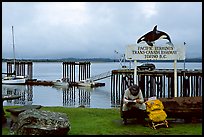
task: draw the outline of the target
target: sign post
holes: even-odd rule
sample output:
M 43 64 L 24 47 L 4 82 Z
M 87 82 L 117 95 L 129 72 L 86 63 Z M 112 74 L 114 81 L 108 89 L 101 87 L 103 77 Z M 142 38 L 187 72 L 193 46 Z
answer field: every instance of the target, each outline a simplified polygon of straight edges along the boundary
M 137 60 L 134 60 L 134 67 L 135 65 L 134 72 L 134 84 L 138 84 L 137 75 Z
M 177 97 L 177 65 L 176 67 L 177 60 L 175 58 L 174 63 L 174 97 Z
M 185 58 L 185 49 L 183 45 L 176 47 L 171 45 L 165 44 L 167 45 L 160 46 L 154 45 L 156 46 L 150 46 L 146 44 L 131 44 L 133 45 L 128 45 L 125 52 L 125 56 L 126 60 L 134 60 L 135 67 L 134 72 L 134 83 L 137 84 L 138 84 L 137 75 L 137 60 L 174 60 L 174 97 L 177 97 L 177 65 L 176 67 L 177 60 L 184 60 Z

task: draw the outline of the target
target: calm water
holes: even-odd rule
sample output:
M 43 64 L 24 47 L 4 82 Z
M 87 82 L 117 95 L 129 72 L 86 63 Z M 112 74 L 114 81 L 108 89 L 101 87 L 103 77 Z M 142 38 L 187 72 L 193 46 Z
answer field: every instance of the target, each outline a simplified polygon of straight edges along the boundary
M 28 86 L 24 85 L 20 86 L 14 85 L 13 86 L 7 85 L 2 85 L 2 94 L 17 94 L 22 96 L 22 98 L 11 101 L 4 101 L 3 105 L 8 106 L 18 105 L 33 104 L 39 104 L 43 106 L 56 106 L 73 107 L 77 107 L 81 105 L 92 108 L 112 108 L 111 101 L 111 92 L 110 81 L 111 83 L 110 77 L 108 78 L 97 81 L 100 82 L 105 83 L 105 87 L 89 88 L 78 88 L 76 87 L 64 89 L 50 86 Z M 37 63 L 33 62 L 33 78 L 40 80 L 54 80 L 58 79 L 62 77 L 62 63 Z M 109 63 L 91 63 L 91 76 L 92 76 L 109 71 L 116 69 L 120 69 L 121 67 L 120 63 L 116 62 Z M 202 63 L 191 63 L 185 62 L 185 69 L 202 69 Z M 173 63 L 154 63 L 158 69 L 164 69 L 162 68 L 173 69 Z M 177 63 L 177 69 L 184 69 L 184 63 Z M 2 63 L 2 72 L 6 72 L 6 63 Z M 133 68 L 134 65 L 129 63 L 124 64 Z M 78 67 L 76 67 L 76 72 L 78 72 Z M 76 81 L 78 78 L 76 76 Z

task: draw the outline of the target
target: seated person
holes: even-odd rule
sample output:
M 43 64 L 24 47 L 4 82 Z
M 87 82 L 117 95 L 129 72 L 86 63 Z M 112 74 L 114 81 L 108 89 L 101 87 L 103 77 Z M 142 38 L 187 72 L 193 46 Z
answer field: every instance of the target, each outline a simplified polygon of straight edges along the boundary
M 132 110 L 130 109 L 134 108 L 138 109 L 139 117 L 139 122 L 144 122 L 146 109 L 146 104 L 145 104 L 141 89 L 140 89 L 138 85 L 133 85 L 131 86 L 125 90 L 123 99 L 122 110 L 124 113 L 128 113 L 128 110 Z

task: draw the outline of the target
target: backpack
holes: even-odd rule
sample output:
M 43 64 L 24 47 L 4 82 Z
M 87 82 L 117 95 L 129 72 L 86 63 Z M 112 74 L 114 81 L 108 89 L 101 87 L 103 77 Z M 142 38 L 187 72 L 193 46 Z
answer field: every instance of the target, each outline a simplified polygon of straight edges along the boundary
M 154 122 L 160 122 L 166 120 L 167 115 L 165 111 L 164 110 L 163 111 L 164 107 L 161 101 L 157 99 L 155 100 L 150 100 L 146 102 L 146 111 L 149 112 L 148 115 L 149 119 Z

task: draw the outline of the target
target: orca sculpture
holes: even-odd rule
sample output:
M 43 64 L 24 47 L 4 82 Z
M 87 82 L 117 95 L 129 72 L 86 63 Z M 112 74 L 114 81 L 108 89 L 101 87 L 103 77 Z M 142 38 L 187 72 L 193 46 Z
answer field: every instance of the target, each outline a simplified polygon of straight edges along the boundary
M 172 43 L 170 38 L 168 34 L 162 31 L 157 30 L 157 25 L 156 25 L 153 30 L 147 33 L 140 38 L 138 39 L 137 43 L 141 43 L 139 42 L 144 41 L 150 46 L 153 46 L 153 42 L 159 39 L 165 39 L 169 40 L 170 43 Z

